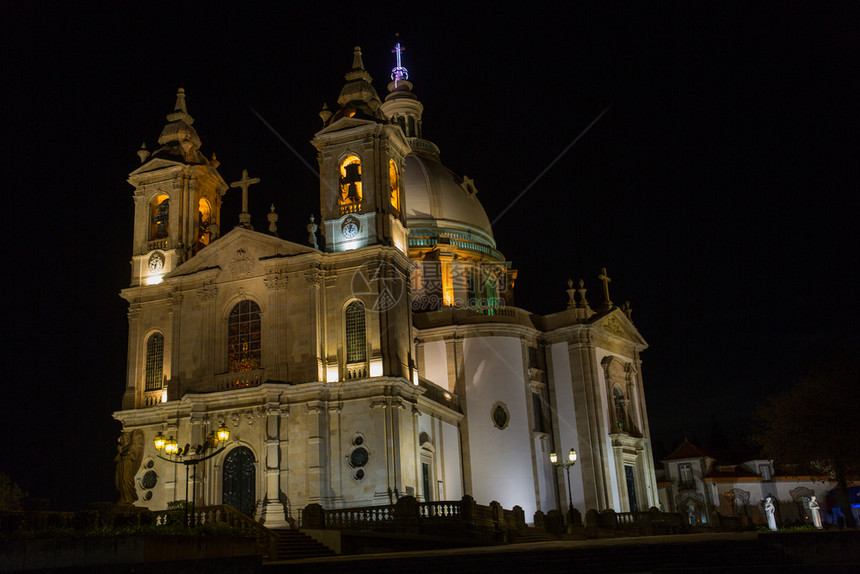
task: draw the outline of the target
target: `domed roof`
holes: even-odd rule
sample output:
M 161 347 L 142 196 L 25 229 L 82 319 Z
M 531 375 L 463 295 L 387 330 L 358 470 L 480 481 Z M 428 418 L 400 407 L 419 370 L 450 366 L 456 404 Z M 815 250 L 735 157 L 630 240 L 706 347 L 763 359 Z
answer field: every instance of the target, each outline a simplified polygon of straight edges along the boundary
M 413 143 L 413 152 L 407 156 L 404 177 L 404 184 L 407 227 L 420 235 L 422 230 L 437 236 L 441 233 L 460 233 L 468 235 L 474 240 L 496 247 L 490 222 L 477 196 L 477 191 L 469 178 L 461 178 L 440 163 L 436 149 L 431 152 L 425 152 L 417 146 L 421 144 L 435 147 L 432 143 L 419 140 Z

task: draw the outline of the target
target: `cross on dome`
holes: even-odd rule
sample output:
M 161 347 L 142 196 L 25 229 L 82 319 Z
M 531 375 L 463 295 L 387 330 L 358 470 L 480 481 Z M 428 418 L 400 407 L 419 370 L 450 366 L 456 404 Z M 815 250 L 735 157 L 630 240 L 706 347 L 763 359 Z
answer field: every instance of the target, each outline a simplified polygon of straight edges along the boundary
M 395 87 L 397 86 L 397 82 L 401 80 L 408 80 L 408 72 L 406 68 L 402 66 L 401 57 L 401 53 L 406 50 L 398 41 L 391 53 L 396 53 L 396 67 L 392 68 L 391 78 L 395 83 Z M 399 34 L 395 35 L 399 37 Z

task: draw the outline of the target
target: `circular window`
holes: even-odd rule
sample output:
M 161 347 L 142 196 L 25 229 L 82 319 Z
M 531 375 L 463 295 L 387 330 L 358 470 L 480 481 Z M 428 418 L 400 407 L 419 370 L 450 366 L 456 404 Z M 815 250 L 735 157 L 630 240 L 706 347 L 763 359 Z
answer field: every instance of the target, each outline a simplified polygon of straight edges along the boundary
M 365 475 L 365 471 L 362 469 L 357 469 L 354 473 L 353 475 L 355 480 L 361 480 L 363 479 Z
M 491 413 L 491 417 L 494 425 L 499 429 L 503 429 L 508 426 L 510 417 L 508 409 L 504 403 L 499 402 L 494 405 Z
M 369 458 L 369 454 L 367 450 L 363 447 L 358 447 L 351 452 L 349 458 L 349 462 L 352 467 L 356 468 L 361 467 L 367 464 Z
M 353 440 L 353 444 L 357 446 L 361 445 L 364 441 L 364 437 L 359 434 L 355 436 Z
M 157 483 L 157 473 L 153 470 L 148 470 L 143 476 L 141 480 L 141 485 L 144 489 L 148 490 L 154 488 Z
M 144 495 L 143 499 L 145 500 L 143 501 L 148 501 L 152 499 L 153 494 L 152 491 L 147 491 Z
M 154 467 L 154 461 L 151 459 L 150 459 L 146 462 L 145 467 L 146 468 L 150 469 Z

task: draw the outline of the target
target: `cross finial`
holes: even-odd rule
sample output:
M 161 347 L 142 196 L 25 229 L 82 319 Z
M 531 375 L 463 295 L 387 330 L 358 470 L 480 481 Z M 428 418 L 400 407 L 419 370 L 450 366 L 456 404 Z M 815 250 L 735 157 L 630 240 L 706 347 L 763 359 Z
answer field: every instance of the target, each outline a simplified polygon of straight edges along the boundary
M 398 81 L 408 79 L 408 72 L 406 68 L 402 66 L 401 59 L 401 53 L 406 50 L 398 41 L 391 53 L 396 53 L 396 67 L 392 69 L 391 78 L 393 80 L 396 88 Z M 399 32 L 395 35 L 399 40 Z
M 278 236 L 277 227 L 278 215 L 275 211 L 275 207 L 273 203 L 270 208 L 270 212 L 267 216 L 269 223 L 269 232 L 273 235 L 277 237 Z
M 610 299 L 609 293 L 609 289 L 608 285 L 612 280 L 608 277 L 606 268 L 604 267 L 601 272 L 598 278 L 603 282 L 604 298 L 604 307 L 607 309 L 611 309 L 613 305 Z
M 229 187 L 237 187 L 242 189 L 242 211 L 239 216 L 240 226 L 253 230 L 251 223 L 251 217 L 248 211 L 248 190 L 249 186 L 260 182 L 260 178 L 249 178 L 246 168 L 242 173 L 242 179 L 238 181 L 231 183 Z

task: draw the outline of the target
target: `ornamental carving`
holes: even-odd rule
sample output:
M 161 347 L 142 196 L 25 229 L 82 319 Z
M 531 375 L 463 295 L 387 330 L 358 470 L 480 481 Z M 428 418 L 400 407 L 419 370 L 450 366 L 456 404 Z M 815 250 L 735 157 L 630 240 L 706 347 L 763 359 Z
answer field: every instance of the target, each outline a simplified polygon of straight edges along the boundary
M 604 330 L 615 335 L 620 336 L 624 336 L 624 330 L 616 317 L 610 316 L 601 326 Z
M 230 271 L 234 280 L 251 276 L 253 261 L 244 248 L 241 248 L 237 250 L 236 254 L 229 264 Z
M 264 283 L 268 289 L 282 289 L 287 287 L 288 281 L 287 273 L 282 271 L 270 271 L 264 279 Z
M 323 274 L 321 270 L 312 268 L 305 271 L 305 278 L 308 284 L 312 284 L 319 287 L 322 283 L 323 279 Z
M 168 312 L 173 312 L 181 304 L 183 297 L 182 293 L 175 291 L 171 291 L 168 296 L 167 301 L 167 308 Z
M 215 285 L 211 283 L 207 283 L 202 286 L 197 292 L 197 296 L 201 302 L 212 301 L 217 295 L 218 289 Z

